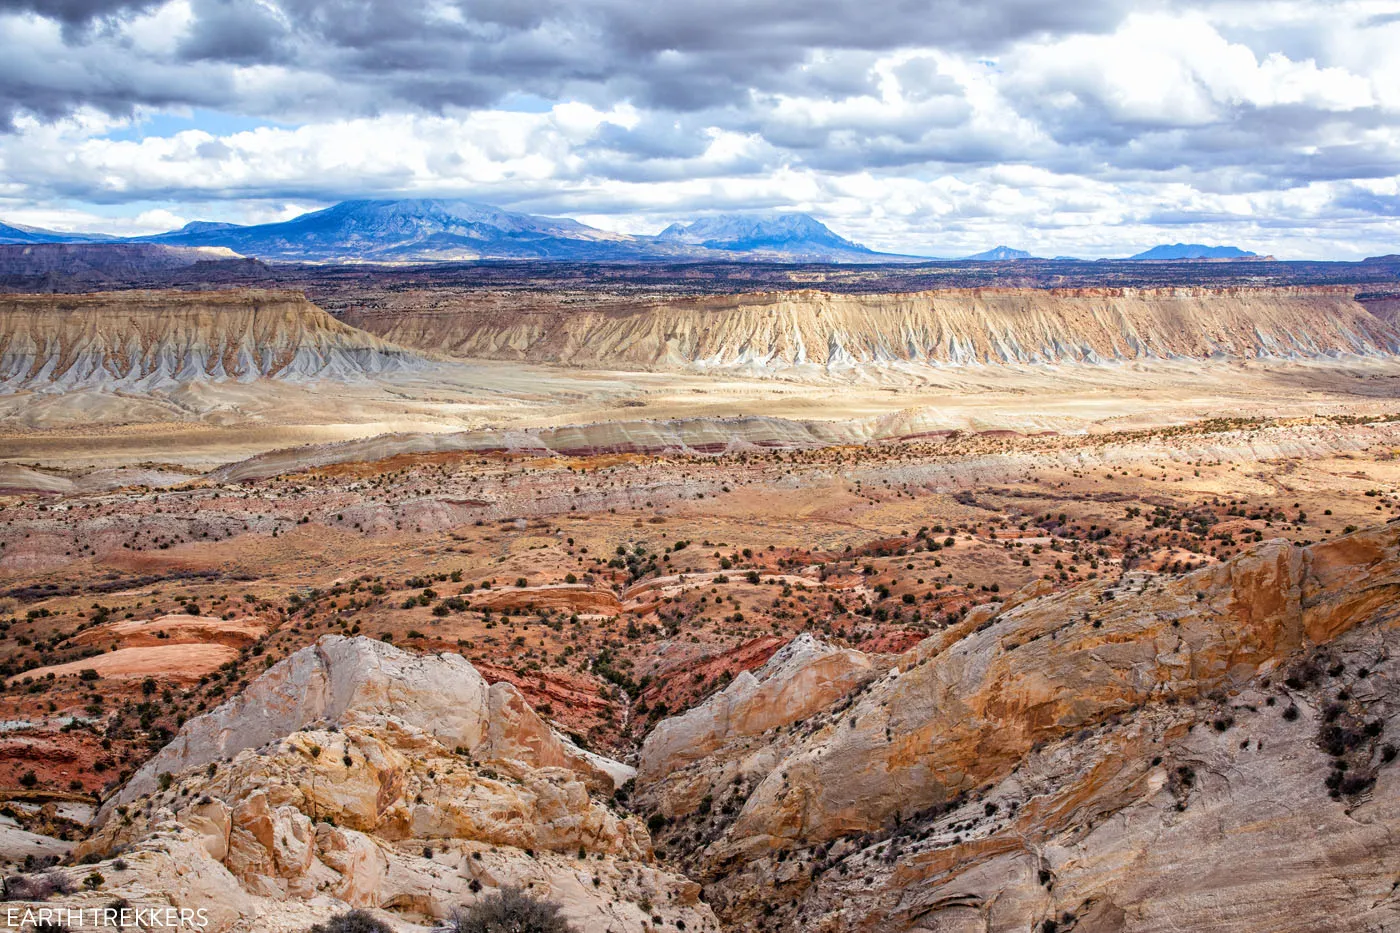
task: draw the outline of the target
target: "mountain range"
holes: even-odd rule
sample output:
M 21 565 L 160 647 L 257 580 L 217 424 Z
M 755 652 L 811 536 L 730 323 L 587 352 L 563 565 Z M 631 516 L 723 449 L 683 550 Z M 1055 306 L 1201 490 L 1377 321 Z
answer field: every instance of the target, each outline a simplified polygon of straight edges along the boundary
M 689 224 L 673 224 L 661 232 L 655 241 L 670 246 L 749 254 L 756 258 L 822 261 L 867 262 L 893 258 L 888 254 L 881 254 L 837 235 L 809 215 L 792 213 L 769 217 L 746 215 L 721 215 L 702 219 Z
M 0 245 L 24 245 L 46 243 L 79 243 L 112 241 L 118 238 L 98 234 L 62 233 L 24 225 L 0 223 Z
M 669 227 L 656 237 L 606 232 L 569 219 L 525 214 L 458 199 L 351 200 L 283 222 L 249 226 L 195 222 L 173 232 L 140 238 L 144 241 L 176 246 L 225 247 L 245 255 L 274 260 L 401 262 L 484 260 L 549 260 L 595 262 L 725 259 L 831 262 L 889 262 L 913 258 L 879 253 L 838 236 L 820 222 L 804 214 L 760 215 L 721 215 Z
M 258 258 L 304 261 L 368 261 L 387 262 L 492 259 L 618 260 L 646 258 L 634 238 L 597 230 L 574 221 L 517 213 L 464 201 L 415 199 L 386 201 L 366 200 L 348 201 L 282 222 L 248 226 L 196 222 L 172 232 L 142 238 L 148 242 L 180 246 L 221 246 Z
M 297 262 L 363 262 L 390 263 L 489 260 L 545 260 L 581 262 L 754 261 L 837 263 L 880 263 L 925 261 L 929 258 L 877 252 L 840 236 L 807 214 L 722 214 L 670 225 L 655 236 L 612 233 L 573 220 L 515 212 L 469 201 L 446 199 L 399 199 L 395 200 L 350 200 L 282 222 L 251 225 L 196 221 L 170 232 L 126 239 L 95 234 L 65 233 L 0 223 L 0 244 L 131 242 L 180 247 L 217 248 L 260 259 Z M 1156 247 L 1131 259 L 1255 258 L 1255 254 L 1234 248 L 1178 245 Z M 976 261 L 1011 261 L 1033 258 L 1026 251 L 1000 246 L 965 258 Z

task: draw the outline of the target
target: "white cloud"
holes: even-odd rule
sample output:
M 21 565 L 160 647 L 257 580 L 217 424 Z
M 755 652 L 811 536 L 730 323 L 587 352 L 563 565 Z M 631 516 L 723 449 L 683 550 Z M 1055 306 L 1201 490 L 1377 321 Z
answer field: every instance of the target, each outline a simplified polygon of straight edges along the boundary
M 338 7 L 317 18 L 308 6 L 273 0 L 210 7 L 195 0 L 170 0 L 87 34 L 35 14 L 0 15 L 0 101 L 14 101 L 13 131 L 0 139 L 0 209 L 12 219 L 47 217 L 68 229 L 89 216 L 94 228 L 133 230 L 195 218 L 269 220 L 346 196 L 462 196 L 545 213 L 569 213 L 613 230 L 650 231 L 697 210 L 803 208 L 831 221 L 843 234 L 885 249 L 955 255 L 1003 242 L 1045 253 L 1120 254 L 1162 240 L 1230 241 L 1281 255 L 1358 255 L 1395 250 L 1400 138 L 1400 4 L 1378 0 L 1205 0 L 1141 4 L 1095 0 L 1070 11 L 1016 0 L 969 5 L 940 0 L 941 24 L 924 13 L 877 24 L 866 2 L 819 0 L 806 12 L 778 2 L 676 7 L 612 0 L 585 7 L 531 0 L 488 11 L 446 0 Z M 209 110 L 288 123 L 232 132 L 215 126 L 114 139 L 131 114 Z M 496 98 L 559 102 L 541 112 L 491 107 Z

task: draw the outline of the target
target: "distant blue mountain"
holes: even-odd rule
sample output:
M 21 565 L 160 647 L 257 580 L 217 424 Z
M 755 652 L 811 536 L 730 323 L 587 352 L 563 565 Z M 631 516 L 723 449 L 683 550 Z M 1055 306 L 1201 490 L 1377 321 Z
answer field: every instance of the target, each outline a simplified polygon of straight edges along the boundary
M 571 220 L 533 216 L 461 200 L 407 199 L 399 200 L 353 200 L 282 222 L 248 226 L 196 222 L 173 232 L 142 238 L 150 242 L 184 246 L 218 246 L 260 258 L 321 261 L 413 261 L 491 259 L 542 259 L 595 260 L 641 258 L 632 238 L 597 230 Z
M 1002 245 L 964 258 L 968 261 L 1009 261 L 1030 259 L 1035 258 L 1029 252 Z
M 705 261 L 760 261 L 828 263 L 917 261 L 920 257 L 880 253 L 840 236 L 808 214 L 726 213 L 671 225 L 656 236 L 611 233 L 573 220 L 515 212 L 466 200 L 442 199 L 396 199 L 392 200 L 350 200 L 285 221 L 252 225 L 194 221 L 174 231 L 126 239 L 88 234 L 65 234 L 0 223 L 0 244 L 121 242 L 157 244 L 174 247 L 223 248 L 250 258 L 287 261 L 392 263 L 487 260 L 546 260 L 594 262 Z
M 1258 254 L 1242 250 L 1233 246 L 1209 246 L 1197 244 L 1185 244 L 1180 243 L 1171 245 L 1159 245 L 1131 257 L 1130 260 L 1182 260 L 1205 259 L 1248 259 L 1259 258 Z
M 0 243 L 5 245 L 49 243 L 77 243 L 103 241 L 114 238 L 92 234 L 68 234 L 22 225 L 12 225 L 0 223 Z
M 815 261 L 878 261 L 883 255 L 835 234 L 823 224 L 806 214 L 791 213 L 774 215 L 727 214 L 708 217 L 686 224 L 676 223 L 663 230 L 655 239 L 658 244 L 673 247 L 696 247 L 706 250 L 749 254 L 756 258 L 775 258 Z
M 191 221 L 174 233 L 190 235 L 212 233 L 220 231 L 241 229 L 240 225 L 231 223 L 221 222 Z
M 305 261 L 421 262 L 443 260 L 507 259 L 582 261 L 639 261 L 725 259 L 836 262 L 898 260 L 842 238 L 808 215 L 723 215 L 671 226 L 657 236 L 634 236 L 607 232 L 570 220 L 519 213 L 469 201 L 440 199 L 352 200 L 282 222 L 248 226 L 196 222 L 172 232 L 141 238 L 145 241 L 178 246 L 218 246 L 257 258 Z

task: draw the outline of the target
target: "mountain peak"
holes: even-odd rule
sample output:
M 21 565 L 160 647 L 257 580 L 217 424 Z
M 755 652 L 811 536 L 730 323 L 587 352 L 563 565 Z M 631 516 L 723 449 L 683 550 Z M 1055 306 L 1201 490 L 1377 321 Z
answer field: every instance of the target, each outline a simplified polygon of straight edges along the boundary
M 233 230 L 240 229 L 240 225 L 226 222 L 204 221 L 190 221 L 175 232 L 186 234 L 194 234 L 225 230 Z
M 966 257 L 967 261 L 1008 261 L 1029 259 L 1034 258 L 1031 253 L 1004 245 L 1000 245 L 989 250 Z
M 656 237 L 658 242 L 734 252 L 781 253 L 800 258 L 848 258 L 877 255 L 866 247 L 841 237 L 813 217 L 803 213 L 763 214 L 735 213 L 713 215 L 688 223 L 676 223 L 669 226 Z
M 467 200 L 443 199 L 353 199 L 285 221 L 249 226 L 194 222 L 177 231 L 145 239 L 168 244 L 229 247 L 242 254 L 292 260 L 418 261 L 496 258 L 554 259 L 597 258 L 598 248 L 618 238 L 571 220 L 517 213 Z
M 1176 243 L 1170 245 L 1162 244 L 1130 257 L 1131 260 L 1182 260 L 1205 259 L 1248 259 L 1259 258 L 1258 254 L 1240 249 L 1234 246 L 1210 246 L 1199 244 Z
M 408 225 L 425 231 L 440 232 L 475 226 L 515 232 L 533 231 L 587 231 L 591 229 L 573 220 L 544 217 L 509 211 L 490 205 L 463 199 L 406 198 L 402 199 L 359 199 L 344 201 L 323 210 L 300 216 L 289 222 L 314 224 L 327 223 L 381 230 Z

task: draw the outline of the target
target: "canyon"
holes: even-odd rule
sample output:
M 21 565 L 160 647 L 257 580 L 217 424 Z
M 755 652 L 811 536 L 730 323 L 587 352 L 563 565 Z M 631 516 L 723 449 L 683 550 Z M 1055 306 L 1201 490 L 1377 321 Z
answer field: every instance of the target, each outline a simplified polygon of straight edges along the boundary
M 323 268 L 305 293 L 269 266 L 263 288 L 226 282 L 227 259 L 160 257 L 168 274 L 211 276 L 202 286 L 0 295 L 0 869 L 9 906 L 205 910 L 212 933 L 296 933 L 356 909 L 403 933 L 430 929 L 505 889 L 550 902 L 576 931 L 861 933 L 1374 931 L 1400 927 L 1396 654 L 1400 617 L 1400 320 L 1386 288 L 1317 284 L 918 288 L 848 288 L 859 270 L 830 271 L 841 287 L 675 287 L 604 271 L 588 287 L 445 287 L 403 270 Z

